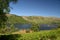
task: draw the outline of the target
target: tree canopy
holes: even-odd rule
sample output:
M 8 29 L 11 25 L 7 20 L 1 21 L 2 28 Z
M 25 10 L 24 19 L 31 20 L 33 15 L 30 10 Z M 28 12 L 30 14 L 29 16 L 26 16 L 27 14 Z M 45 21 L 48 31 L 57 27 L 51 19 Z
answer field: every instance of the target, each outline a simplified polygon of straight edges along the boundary
M 3 24 L 4 26 L 7 21 L 8 17 L 7 18 L 6 13 L 9 13 L 10 11 L 10 6 L 9 5 L 11 2 L 16 3 L 18 1 L 16 0 L 0 0 L 0 26 L 2 27 Z

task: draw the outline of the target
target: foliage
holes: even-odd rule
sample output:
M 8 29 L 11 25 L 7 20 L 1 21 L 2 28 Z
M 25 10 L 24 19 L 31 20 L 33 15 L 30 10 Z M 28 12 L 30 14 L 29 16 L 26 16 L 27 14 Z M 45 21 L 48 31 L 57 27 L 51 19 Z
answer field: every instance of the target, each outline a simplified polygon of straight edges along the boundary
M 9 4 L 12 2 L 14 2 L 14 3 L 18 1 L 16 0 L 0 0 L 0 12 L 4 12 L 2 14 L 5 12 L 9 12 L 10 8 Z
M 6 13 L 9 13 L 10 12 L 10 8 L 9 4 L 12 2 L 16 3 L 15 2 L 18 0 L 0 0 L 0 27 L 3 28 L 1 27 L 6 27 L 6 23 L 8 19 L 8 16 L 7 18 Z
M 31 33 L 19 34 L 12 34 L 4 35 L 0 35 L 0 39 L 3 40 L 1 39 L 13 40 L 60 40 L 60 29 L 56 29 L 56 30 L 45 31 L 35 32 Z
M 32 27 L 30 29 L 34 31 L 39 31 L 39 25 L 37 24 L 32 24 Z
M 16 40 L 22 35 L 15 34 L 12 34 L 8 35 L 0 35 L 0 40 Z
M 5 33 L 9 31 L 8 29 L 10 29 L 6 27 L 8 26 L 6 25 L 8 18 L 6 14 L 10 12 L 10 8 L 9 4 L 12 2 L 14 2 L 14 3 L 18 1 L 16 0 L 0 0 L 0 33 Z
M 14 32 L 19 30 L 17 29 L 12 25 L 10 25 L 10 27 L 1 28 L 0 30 L 0 34 L 12 34 L 10 33 Z

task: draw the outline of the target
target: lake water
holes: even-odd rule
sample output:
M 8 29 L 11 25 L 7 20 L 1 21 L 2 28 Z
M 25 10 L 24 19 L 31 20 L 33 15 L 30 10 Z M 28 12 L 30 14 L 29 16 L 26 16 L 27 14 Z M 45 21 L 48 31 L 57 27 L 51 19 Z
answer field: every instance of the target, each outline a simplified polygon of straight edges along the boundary
M 54 24 L 55 25 L 53 25 L 41 24 L 39 29 L 42 30 L 49 30 L 57 28 L 58 26 Z
M 58 27 L 56 26 L 58 25 L 53 24 L 55 25 L 50 25 L 44 24 L 40 24 L 39 26 L 39 30 L 50 30 Z M 18 23 L 14 24 L 15 27 L 19 29 L 30 29 L 32 26 L 32 24 L 21 24 Z
M 32 25 L 30 24 L 14 24 L 15 27 L 19 29 L 30 29 Z

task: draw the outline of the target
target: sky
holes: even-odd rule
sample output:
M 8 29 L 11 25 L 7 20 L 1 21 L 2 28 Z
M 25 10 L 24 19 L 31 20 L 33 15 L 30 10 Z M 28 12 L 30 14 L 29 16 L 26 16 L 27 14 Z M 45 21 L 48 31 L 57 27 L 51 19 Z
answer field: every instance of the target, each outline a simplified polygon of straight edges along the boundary
M 12 10 L 11 8 L 10 14 L 14 14 L 20 16 L 47 16 L 56 17 L 60 17 L 60 0 L 18 0 L 18 2 L 16 4 L 10 3 L 10 7 L 14 8 Z

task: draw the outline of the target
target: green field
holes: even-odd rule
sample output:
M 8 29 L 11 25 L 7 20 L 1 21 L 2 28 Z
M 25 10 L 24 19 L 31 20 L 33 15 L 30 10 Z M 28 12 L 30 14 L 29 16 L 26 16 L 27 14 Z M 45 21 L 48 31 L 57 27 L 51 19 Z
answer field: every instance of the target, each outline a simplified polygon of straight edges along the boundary
M 10 34 L 4 35 L 0 35 L 0 39 L 4 39 L 5 38 L 7 40 L 60 40 L 60 29 L 57 29 L 55 30 L 43 31 L 30 33 L 20 34 Z

